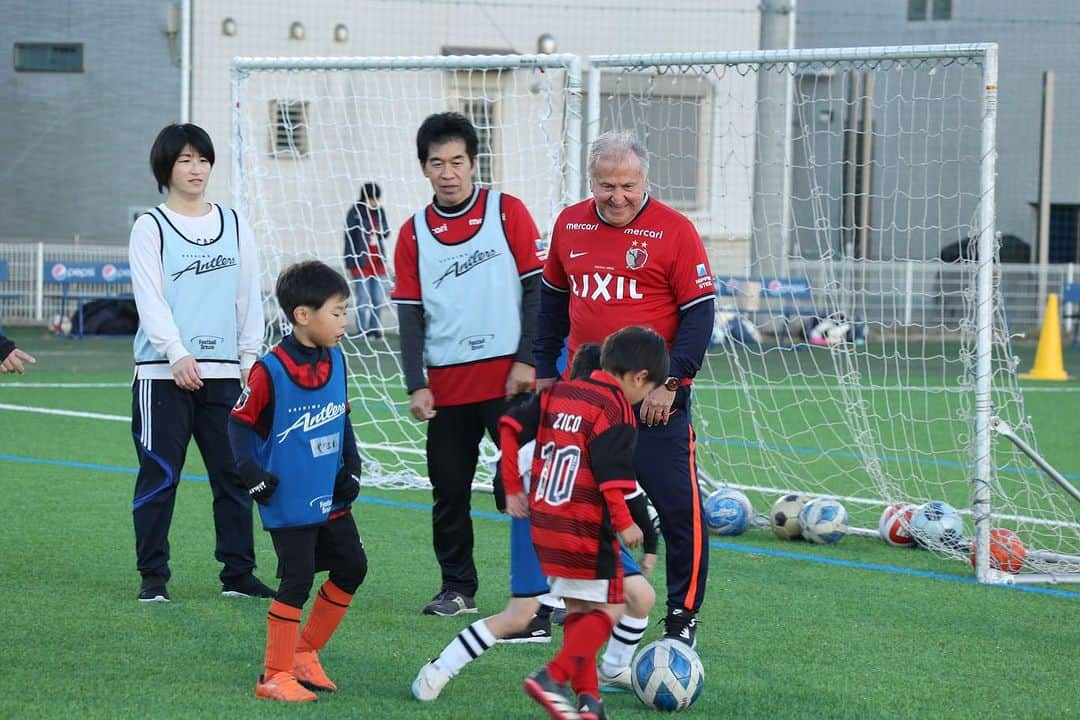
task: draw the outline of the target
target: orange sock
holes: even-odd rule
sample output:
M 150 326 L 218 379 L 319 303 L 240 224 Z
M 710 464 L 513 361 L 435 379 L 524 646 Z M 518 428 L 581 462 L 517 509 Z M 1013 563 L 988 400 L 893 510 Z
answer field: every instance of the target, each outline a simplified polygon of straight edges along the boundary
M 335 631 L 346 612 L 353 596 L 345 592 L 328 580 L 321 586 L 307 621 L 302 630 L 296 649 L 299 652 L 317 651 L 323 648 Z
M 273 600 L 269 608 L 265 658 L 264 664 L 267 678 L 278 672 L 285 671 L 292 671 L 294 655 L 300 628 L 301 609 Z

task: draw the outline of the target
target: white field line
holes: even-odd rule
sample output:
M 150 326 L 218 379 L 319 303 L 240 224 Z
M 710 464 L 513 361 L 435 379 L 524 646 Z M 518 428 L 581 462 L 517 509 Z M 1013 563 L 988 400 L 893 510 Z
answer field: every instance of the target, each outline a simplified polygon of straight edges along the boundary
M 125 416 L 96 413 L 38 407 L 14 405 L 4 403 L 0 403 L 0 410 L 7 410 L 21 412 L 26 412 L 40 414 L 82 418 L 113 421 L 130 423 L 132 418 Z

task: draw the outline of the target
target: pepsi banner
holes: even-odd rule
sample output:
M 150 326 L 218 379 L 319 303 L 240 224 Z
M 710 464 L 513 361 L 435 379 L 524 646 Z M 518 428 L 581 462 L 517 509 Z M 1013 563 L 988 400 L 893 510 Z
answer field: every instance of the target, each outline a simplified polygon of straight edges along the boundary
M 48 283 L 62 284 L 79 283 L 130 283 L 131 279 L 130 267 L 128 263 L 46 261 L 44 265 L 44 281 Z
M 773 278 L 765 277 L 753 278 L 726 276 L 716 276 L 714 280 L 718 295 L 724 296 L 737 296 L 740 283 L 753 282 L 760 285 L 760 295 L 764 297 L 779 297 L 797 299 L 809 299 L 811 295 L 811 289 L 809 281 L 805 278 Z

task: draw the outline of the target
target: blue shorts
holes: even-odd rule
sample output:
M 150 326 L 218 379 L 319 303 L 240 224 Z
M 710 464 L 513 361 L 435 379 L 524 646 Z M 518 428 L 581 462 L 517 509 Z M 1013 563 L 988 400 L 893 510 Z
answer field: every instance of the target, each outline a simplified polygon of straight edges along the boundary
M 549 589 L 547 579 L 542 570 L 531 537 L 531 523 L 528 519 L 511 518 L 510 539 L 510 589 L 512 597 L 535 597 L 547 593 Z M 621 548 L 621 554 L 624 576 L 641 575 L 641 570 L 637 562 L 626 548 Z

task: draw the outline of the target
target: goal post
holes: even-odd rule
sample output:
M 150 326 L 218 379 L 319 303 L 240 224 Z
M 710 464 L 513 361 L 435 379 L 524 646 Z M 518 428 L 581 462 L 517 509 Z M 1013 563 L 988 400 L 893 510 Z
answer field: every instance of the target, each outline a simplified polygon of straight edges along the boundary
M 606 129 L 632 129 L 650 152 L 650 192 L 691 217 L 709 249 L 719 290 L 715 344 L 694 384 L 700 470 L 714 484 L 744 489 L 761 512 L 787 491 L 841 498 L 858 534 L 877 534 L 878 515 L 891 503 L 946 501 L 961 510 L 964 540 L 932 544 L 934 551 L 967 563 L 974 540 L 976 576 L 982 582 L 1070 582 L 1080 579 L 1080 532 L 1074 500 L 1009 443 L 993 441 L 991 419 L 1006 421 L 1033 447 L 1036 439 L 1018 385 L 999 283 L 994 199 L 998 48 L 993 44 L 589 56 L 587 60 L 586 144 Z M 994 568 L 990 528 L 1013 529 L 1024 542 L 1027 553 L 1018 575 Z M 947 257 L 948 245 L 960 246 L 955 261 Z
M 232 61 L 232 190 L 236 206 L 249 219 L 260 247 L 261 282 L 268 322 L 267 345 L 288 329 L 273 297 L 274 280 L 282 268 L 298 260 L 318 258 L 344 272 L 345 219 L 364 182 L 379 183 L 391 233 L 385 245 L 390 268 L 399 226 L 431 200 L 432 188 L 421 172 L 415 141 L 417 129 L 429 114 L 455 110 L 471 119 L 479 135 L 478 182 L 521 198 L 544 233 L 562 208 L 580 198 L 581 68 L 577 55 L 528 55 L 340 58 L 237 58 Z M 424 426 L 409 416 L 393 311 L 386 298 L 378 309 L 385 332 L 378 336 L 350 330 L 342 345 L 350 367 L 349 392 L 352 419 L 365 467 L 365 483 L 387 487 L 426 486 Z M 483 455 L 490 457 L 495 449 L 488 445 Z

